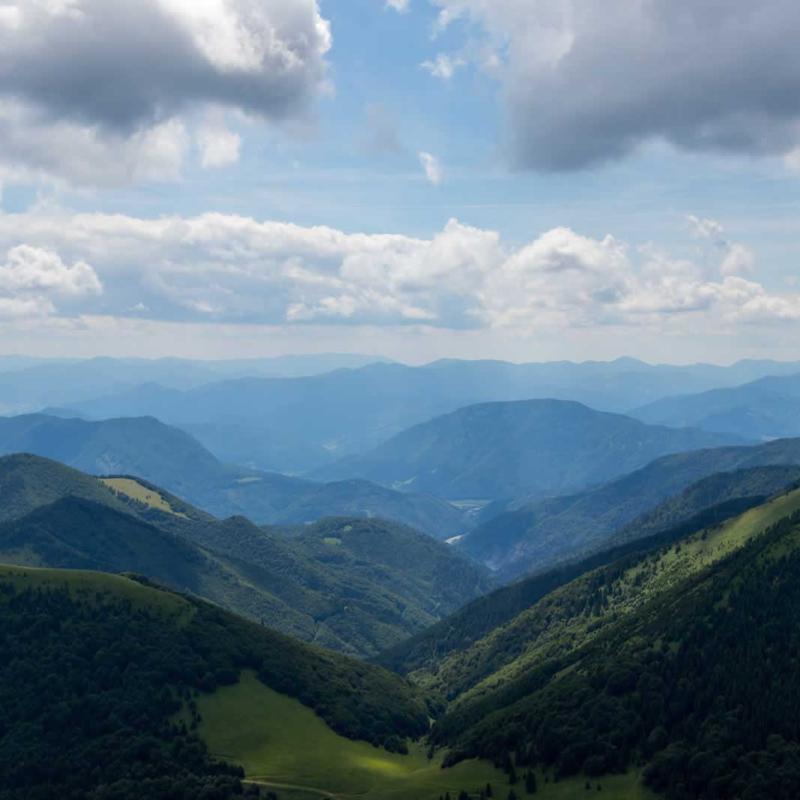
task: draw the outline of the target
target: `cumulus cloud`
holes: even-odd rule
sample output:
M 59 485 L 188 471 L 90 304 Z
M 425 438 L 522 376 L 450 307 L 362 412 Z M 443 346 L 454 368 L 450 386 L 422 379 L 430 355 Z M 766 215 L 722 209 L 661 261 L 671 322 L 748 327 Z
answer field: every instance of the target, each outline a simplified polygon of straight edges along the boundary
M 440 10 L 438 29 L 444 29 L 457 21 L 478 27 L 495 54 L 506 93 L 511 154 L 518 167 L 548 170 L 577 169 L 624 157 L 645 143 L 659 139 L 685 150 L 787 156 L 796 162 L 800 113 L 800 52 L 795 44 L 800 33 L 800 20 L 794 0 L 767 0 L 761 2 L 702 0 L 615 0 L 606 4 L 567 0 L 431 0 Z
M 7 317 L 39 316 L 55 312 L 57 299 L 95 296 L 102 294 L 102 285 L 93 268 L 81 260 L 71 265 L 65 264 L 56 252 L 44 248 L 21 244 L 9 249 L 4 263 L 0 265 L 0 316 Z
M 63 315 L 104 315 L 171 322 L 425 326 L 453 330 L 492 328 L 500 330 L 549 331 L 614 326 L 658 330 L 672 325 L 684 331 L 692 319 L 699 329 L 800 320 L 800 294 L 770 292 L 752 276 L 721 269 L 728 253 L 715 251 L 718 261 L 714 270 L 649 246 L 635 246 L 611 236 L 593 238 L 564 227 L 547 230 L 519 247 L 504 243 L 498 233 L 452 221 L 428 240 L 400 235 L 347 233 L 328 227 L 307 227 L 222 214 L 151 219 L 99 214 L 54 215 L 40 214 L 0 215 L 0 246 L 10 251 L 0 272 L 0 294 L 9 304 L 34 303 L 40 312 L 57 309 Z
M 43 122 L 38 113 L 15 101 L 0 101 L 0 182 L 14 183 L 43 181 L 83 186 L 114 186 L 136 181 L 164 181 L 178 178 L 191 138 L 181 120 L 173 119 L 128 135 L 101 131 L 94 127 L 68 121 Z
M 443 179 L 443 170 L 439 161 L 435 156 L 427 152 L 421 151 L 418 155 L 419 161 L 423 168 L 425 176 L 429 183 L 435 186 L 440 185 Z
M 410 0 L 385 0 L 385 8 L 394 10 L 399 13 L 405 13 L 409 10 L 410 6 Z
M 114 183 L 124 174 L 133 179 L 174 177 L 186 150 L 185 129 L 193 112 L 210 106 L 233 108 L 274 123 L 303 113 L 327 84 L 325 56 L 331 45 L 329 25 L 321 16 L 316 0 L 289 0 L 277 4 L 254 0 L 60 0 L 19 0 L 4 4 L 0 20 L 0 163 L 5 173 L 49 176 L 82 183 Z M 208 167 L 231 162 L 235 148 L 235 134 L 211 136 L 201 127 L 199 149 Z M 121 167 L 110 157 L 100 157 L 106 152 L 122 152 Z

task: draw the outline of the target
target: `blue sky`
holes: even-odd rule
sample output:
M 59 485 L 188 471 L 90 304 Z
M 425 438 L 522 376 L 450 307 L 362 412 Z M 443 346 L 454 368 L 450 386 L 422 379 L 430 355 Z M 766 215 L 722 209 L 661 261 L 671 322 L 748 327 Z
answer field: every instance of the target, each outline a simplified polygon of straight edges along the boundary
M 800 21 L 790 2 L 768 0 L 755 11 L 745 3 L 613 0 L 602 14 L 575 0 L 411 0 L 399 11 L 378 0 L 204 0 L 193 5 L 180 0 L 0 0 L 0 183 L 0 351 L 42 354 L 254 355 L 326 350 L 367 350 L 417 362 L 440 356 L 525 358 L 609 358 L 622 355 L 672 361 L 799 356 L 800 290 L 797 254 L 800 166 L 800 59 L 792 55 Z

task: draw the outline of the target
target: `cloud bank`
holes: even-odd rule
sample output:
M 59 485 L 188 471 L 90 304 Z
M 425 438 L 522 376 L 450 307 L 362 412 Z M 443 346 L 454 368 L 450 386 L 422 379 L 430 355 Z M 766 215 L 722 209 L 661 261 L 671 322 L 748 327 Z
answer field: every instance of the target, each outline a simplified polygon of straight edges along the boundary
M 465 23 L 469 41 L 477 27 L 483 40 L 482 48 L 465 47 L 464 53 L 480 53 L 479 61 L 497 73 L 505 87 L 511 156 L 518 167 L 545 170 L 572 170 L 622 158 L 649 141 L 664 141 L 686 151 L 716 151 L 758 156 L 791 156 L 798 153 L 800 113 L 800 17 L 794 0 L 765 0 L 757 4 L 743 0 L 613 0 L 601 3 L 566 0 L 430 0 L 439 10 L 438 30 Z
M 0 250 L 9 253 L 0 272 L 0 292 L 19 314 L 105 315 L 176 322 L 290 325 L 294 324 L 426 326 L 446 330 L 506 329 L 527 332 L 580 329 L 602 326 L 660 329 L 673 325 L 684 331 L 696 322 L 699 329 L 800 320 L 800 294 L 771 292 L 752 275 L 753 263 L 747 263 L 747 274 L 733 270 L 738 244 L 726 242 L 712 265 L 677 258 L 650 245 L 634 246 L 610 236 L 595 239 L 562 226 L 542 233 L 521 246 L 508 246 L 497 232 L 466 225 L 454 219 L 429 240 L 400 235 L 348 233 L 328 227 L 308 227 L 222 214 L 151 219 L 99 214 L 54 215 L 0 215 Z

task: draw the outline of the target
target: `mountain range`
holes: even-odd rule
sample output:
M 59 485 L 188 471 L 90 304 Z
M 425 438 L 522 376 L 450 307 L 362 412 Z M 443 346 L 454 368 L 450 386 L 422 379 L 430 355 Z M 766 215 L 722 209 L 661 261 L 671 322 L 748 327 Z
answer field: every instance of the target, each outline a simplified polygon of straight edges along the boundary
M 675 429 L 647 425 L 622 415 L 596 411 L 576 402 L 553 400 L 531 400 L 470 406 L 413 427 L 363 455 L 352 457 L 319 471 L 316 476 L 327 480 L 346 477 L 366 479 L 401 490 L 434 494 L 445 498 L 493 500 L 529 495 L 541 497 L 562 494 L 594 484 L 599 484 L 638 468 L 663 455 L 731 443 L 738 438 L 691 429 Z
M 686 425 L 719 432 L 734 432 L 753 439 L 767 439 L 800 435 L 800 374 L 780 376 L 770 376 L 736 387 L 722 388 L 697 394 L 668 397 L 634 410 L 631 415 L 651 424 Z
M 701 364 L 682 367 L 646 364 L 629 358 L 610 362 L 516 364 L 496 361 L 440 361 L 418 367 L 386 362 L 299 378 L 265 378 L 253 376 L 217 381 L 190 388 L 165 385 L 157 379 L 120 390 L 111 390 L 67 404 L 71 412 L 95 419 L 150 415 L 191 432 L 223 461 L 279 472 L 307 473 L 348 456 L 360 454 L 410 427 L 469 405 L 498 401 L 553 399 L 577 401 L 602 411 L 624 412 L 668 396 L 736 385 L 768 375 L 797 373 L 799 365 L 762 361 L 744 361 L 728 367 Z
M 257 359 L 235 359 L 220 361 L 209 361 L 174 358 L 148 359 L 140 358 L 42 359 L 8 356 L 0 358 L 0 413 L 15 414 L 38 411 L 48 406 L 57 407 L 124 391 L 143 384 L 156 383 L 169 388 L 188 389 L 221 380 L 248 377 L 294 377 L 320 374 L 338 369 L 353 369 L 387 359 L 355 354 L 319 354 Z
M 375 658 L 404 677 L 287 638 L 196 598 L 158 589 L 148 581 L 92 572 L 12 566 L 0 568 L 0 643 L 15 659 L 0 659 L 0 688 L 5 736 L 0 742 L 0 786 L 10 800 L 43 796 L 55 786 L 69 799 L 104 780 L 120 795 L 178 781 L 191 791 L 225 799 L 240 795 L 243 774 L 256 782 L 251 791 L 298 791 L 329 796 L 354 792 L 370 800 L 529 793 L 551 800 L 597 791 L 628 800 L 654 793 L 670 800 L 727 797 L 791 799 L 800 778 L 795 700 L 800 694 L 795 655 L 800 592 L 800 489 L 781 490 L 766 498 L 741 495 L 734 511 L 724 476 L 718 476 L 722 502 L 676 525 L 488 594 Z M 78 472 L 74 492 L 108 490 L 108 505 L 70 495 L 0 524 L 3 559 L 21 551 L 44 560 L 106 555 L 105 568 L 119 568 L 133 547 L 144 570 L 175 557 L 190 571 L 197 553 L 221 557 L 210 545 L 223 541 L 251 551 L 256 528 L 227 528 L 164 492 L 146 501 Z M 342 524 L 333 520 L 294 536 L 326 566 L 350 560 L 364 571 L 350 581 L 351 594 L 381 557 L 386 568 L 379 581 L 391 581 L 407 560 L 368 521 Z M 28 455 L 0 461 L 0 470 L 61 475 L 56 483 L 68 489 L 72 470 Z M 36 479 L 0 481 L 18 513 L 36 503 Z M 764 471 L 750 475 L 753 486 L 766 487 Z M 412 557 L 417 572 L 429 556 L 419 552 Z M 30 735 L 31 725 L 55 736 Z M 448 549 L 422 536 L 431 548 Z
M 347 518 L 325 520 L 286 536 L 280 531 L 260 528 L 241 516 L 222 521 L 149 484 L 130 478 L 101 480 L 46 459 L 24 454 L 0 458 L 0 564 L 137 572 L 179 590 L 207 598 L 254 619 L 268 619 L 273 627 L 345 652 L 367 656 L 424 627 L 490 588 L 491 582 L 482 569 L 443 544 L 409 528 L 384 521 Z
M 545 569 L 557 562 L 585 552 L 611 546 L 612 538 L 628 528 L 631 537 L 638 531 L 650 531 L 655 520 L 660 517 L 671 522 L 680 522 L 680 514 L 693 514 L 724 499 L 768 493 L 791 483 L 800 464 L 800 439 L 785 439 L 754 446 L 713 448 L 664 456 L 640 469 L 598 487 L 574 494 L 530 502 L 517 500 L 503 511 L 500 505 L 486 511 L 488 518 L 459 541 L 459 546 L 472 557 L 490 566 L 507 580 L 529 571 Z M 716 475 L 712 490 L 703 481 Z M 776 467 L 765 471 L 761 467 Z
M 448 503 L 433 497 L 398 492 L 364 481 L 344 481 L 327 484 L 223 464 L 187 433 L 152 418 L 114 419 L 94 422 L 41 415 L 0 418 L 0 455 L 23 452 L 44 456 L 96 475 L 133 475 L 152 482 L 217 516 L 244 515 L 259 523 L 306 523 L 328 516 L 358 516 L 391 518 L 426 531 L 440 539 L 462 533 L 470 523 L 465 514 Z

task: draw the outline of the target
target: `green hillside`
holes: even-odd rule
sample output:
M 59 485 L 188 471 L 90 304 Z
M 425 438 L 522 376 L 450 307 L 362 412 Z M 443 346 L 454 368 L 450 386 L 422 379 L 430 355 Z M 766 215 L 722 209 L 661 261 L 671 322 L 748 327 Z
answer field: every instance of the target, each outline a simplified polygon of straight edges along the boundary
M 629 539 L 636 535 L 640 518 L 667 500 L 677 497 L 699 482 L 714 475 L 720 475 L 718 482 L 692 492 L 678 501 L 677 512 L 681 510 L 685 518 L 726 498 L 767 495 L 796 480 L 800 463 L 800 439 L 787 439 L 756 446 L 713 448 L 665 456 L 632 473 L 598 487 L 575 494 L 530 502 L 517 502 L 507 511 L 494 514 L 459 541 L 459 547 L 476 559 L 498 571 L 502 579 L 512 579 L 527 572 L 545 569 L 561 560 L 609 546 L 609 539 L 629 525 Z M 763 467 L 787 467 L 785 477 L 777 470 L 747 473 L 742 471 Z M 641 528 L 643 536 L 653 532 L 652 519 Z M 672 513 L 666 524 L 677 522 L 681 515 Z
M 70 495 L 106 505 L 121 511 L 125 511 L 125 505 L 116 498 L 113 492 L 93 477 L 54 461 L 27 454 L 17 454 L 0 458 L 0 522 L 21 517 L 40 507 L 51 503 Z
M 647 425 L 622 415 L 599 412 L 579 403 L 555 400 L 529 400 L 517 402 L 491 403 L 470 406 L 410 428 L 365 454 L 348 458 L 317 473 L 322 479 L 361 478 L 410 492 L 424 492 L 455 500 L 468 499 L 494 500 L 525 496 L 543 497 L 575 491 L 613 479 L 638 468 L 662 455 L 739 442 L 737 438 L 688 429 L 675 429 Z
M 316 627 L 308 612 L 313 606 L 315 598 L 296 593 L 297 610 L 275 592 L 273 578 L 270 573 L 210 551 L 132 515 L 86 500 L 69 496 L 37 509 L 24 517 L 0 525 L 0 563 L 69 569 L 85 569 L 116 573 L 133 572 L 145 576 L 173 589 L 206 598 L 224 607 L 258 620 L 268 620 L 271 626 L 308 640 L 313 638 Z
M 448 793 L 456 799 L 463 790 L 475 799 L 491 785 L 494 796 L 505 799 L 512 789 L 506 775 L 488 762 L 476 760 L 463 761 L 451 768 L 442 769 L 440 754 L 430 759 L 421 744 L 412 745 L 408 754 L 381 752 L 365 743 L 346 739 L 338 735 L 318 716 L 295 700 L 265 687 L 251 674 L 245 674 L 240 682 L 199 698 L 197 704 L 202 720 L 197 731 L 212 753 L 232 760 L 244 768 L 247 779 L 283 796 L 362 798 L 366 800 L 434 800 Z M 614 800 L 643 800 L 651 795 L 639 785 L 637 774 L 610 776 L 600 782 L 605 797 Z M 578 779 L 551 783 L 539 772 L 537 797 L 553 800 L 572 798 L 585 792 L 585 781 Z M 524 781 L 514 787 L 521 798 L 527 796 Z
M 0 659 L 0 706 L 3 710 L 0 740 L 0 797 L 6 800 L 145 798 L 156 800 L 187 800 L 202 797 L 226 799 L 240 794 L 239 771 L 211 759 L 194 732 L 198 723 L 197 700 L 221 686 L 236 684 L 241 670 L 250 670 L 261 684 L 288 695 L 314 711 L 340 736 L 370 742 L 377 758 L 381 742 L 398 749 L 404 737 L 418 737 L 428 728 L 425 709 L 405 683 L 380 669 L 308 646 L 235 617 L 211 605 L 109 575 L 2 567 L 0 571 L 0 653 L 14 655 Z M 177 718 L 183 708 L 189 714 L 188 726 Z
M 628 541 L 616 542 L 608 549 L 563 563 L 502 587 L 473 601 L 429 628 L 387 649 L 374 660 L 402 674 L 417 672 L 436 672 L 444 659 L 451 654 L 466 651 L 472 645 L 513 620 L 546 596 L 586 574 L 624 559 L 639 558 L 643 554 L 676 542 L 699 530 L 718 525 L 764 503 L 768 497 L 747 497 L 731 499 L 703 510 L 679 524 L 645 536 L 635 536 Z
M 190 592 L 300 638 L 355 655 L 372 655 L 423 629 L 492 587 L 485 571 L 445 545 L 404 526 L 378 520 L 346 519 L 334 520 L 303 528 L 300 535 L 288 537 L 263 529 L 241 517 L 220 521 L 145 481 L 130 478 L 101 481 L 45 459 L 28 456 L 0 458 L 0 494 L 8 499 L 8 507 L 29 513 L 0 527 L 0 555 L 6 562 L 26 565 L 138 572 L 179 591 Z M 339 545 L 333 548 L 325 539 L 338 539 Z
M 37 414 L 0 418 L 0 454 L 30 453 L 49 458 L 91 474 L 105 476 L 136 476 L 173 493 L 216 516 L 244 515 L 259 523 L 305 523 L 326 516 L 358 516 L 396 519 L 442 539 L 463 533 L 471 523 L 467 515 L 443 500 L 430 496 L 402 493 L 364 481 L 352 481 L 324 484 L 289 476 L 224 464 L 195 439 L 184 431 L 151 417 L 137 417 L 91 421 Z
M 796 490 L 716 527 L 704 529 L 664 547 L 628 557 L 587 573 L 549 594 L 506 625 L 415 678 L 451 699 L 445 715 L 437 722 L 434 740 L 455 748 L 447 760 L 481 756 L 508 765 L 509 755 L 520 769 L 532 763 L 566 776 L 578 773 L 599 775 L 646 763 L 645 779 L 672 798 L 718 796 L 791 798 L 800 778 L 798 717 L 792 710 L 800 691 L 796 668 L 797 620 L 800 601 L 800 490 Z M 787 775 L 776 775 L 770 765 L 783 764 Z

